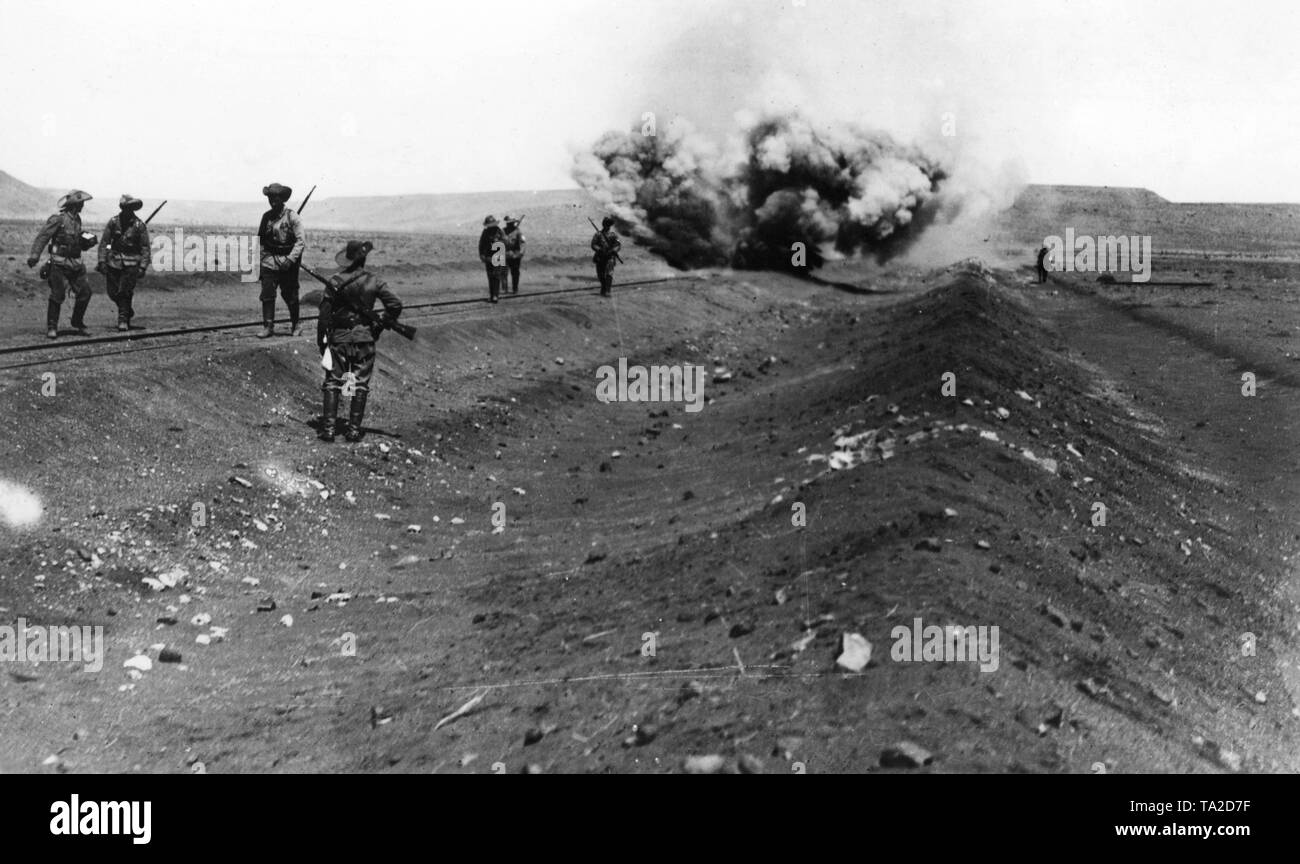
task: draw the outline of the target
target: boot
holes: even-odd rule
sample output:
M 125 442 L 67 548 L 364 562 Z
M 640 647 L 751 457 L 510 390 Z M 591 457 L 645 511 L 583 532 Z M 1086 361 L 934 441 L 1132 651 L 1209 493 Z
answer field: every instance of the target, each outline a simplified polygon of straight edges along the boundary
M 319 439 L 325 442 L 331 442 L 335 441 L 337 416 L 340 398 L 339 390 L 325 390 L 323 397 L 322 425 Z
M 81 335 L 87 335 L 87 331 L 84 322 L 84 315 L 89 303 L 89 296 L 83 298 L 79 298 L 75 300 L 72 313 L 71 326 L 75 330 Z
M 48 301 L 47 308 L 47 334 L 48 338 L 57 338 L 58 320 L 60 316 L 61 304 L 53 301 Z
M 258 338 L 268 338 L 274 335 L 274 330 L 273 326 L 274 318 L 274 301 L 262 303 L 262 308 L 263 330 L 258 334 Z
M 287 304 L 290 317 L 291 327 L 291 336 L 298 336 L 302 335 L 302 329 L 299 323 L 299 306 L 298 302 Z
M 368 393 L 358 392 L 353 395 L 350 406 L 349 427 L 345 436 L 346 440 L 350 442 L 359 442 L 363 436 L 362 426 Z

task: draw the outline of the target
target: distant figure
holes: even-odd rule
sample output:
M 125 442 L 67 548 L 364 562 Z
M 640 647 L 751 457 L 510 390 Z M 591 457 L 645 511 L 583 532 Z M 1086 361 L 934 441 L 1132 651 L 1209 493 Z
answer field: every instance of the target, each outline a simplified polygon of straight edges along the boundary
M 479 258 L 485 265 L 488 281 L 490 303 L 498 303 L 499 295 L 507 271 L 505 252 L 506 248 L 506 238 L 495 216 L 489 215 L 483 220 L 484 227 L 479 240 Z
M 506 257 L 506 262 L 510 278 L 510 294 L 518 294 L 521 262 L 524 255 L 525 238 L 519 227 L 520 220 L 506 215 L 504 234 Z
M 594 252 L 593 260 L 601 288 L 600 295 L 607 297 L 611 296 L 614 269 L 621 246 L 621 241 L 613 229 L 616 220 L 611 216 L 606 216 L 602 221 L 602 228 L 592 236 L 591 247 Z
M 1037 263 L 1036 267 L 1037 275 L 1037 283 L 1047 283 L 1047 270 L 1045 264 L 1049 251 L 1045 245 L 1039 251 L 1037 255 Z
M 261 218 L 258 233 L 261 249 L 260 272 L 263 328 L 257 338 L 268 338 L 274 335 L 275 300 L 277 288 L 290 314 L 291 335 L 297 336 L 302 332 L 299 323 L 299 263 L 305 247 L 305 234 L 302 221 L 296 212 L 284 206 L 292 194 L 292 188 L 273 183 L 263 188 L 263 194 L 267 197 L 270 208 Z
M 138 279 L 143 277 L 148 267 L 151 246 L 147 225 L 135 214 L 143 205 L 142 200 L 123 193 L 119 202 L 120 212 L 110 219 L 102 235 L 98 250 L 97 271 L 105 276 L 108 296 L 117 306 L 117 330 L 128 331 L 134 314 L 133 303 L 134 289 Z
M 86 202 L 94 197 L 82 190 L 72 190 L 58 200 L 59 213 L 49 217 L 32 244 L 26 263 L 29 268 L 35 266 L 46 246 L 50 246 L 50 260 L 41 272 L 50 289 L 47 311 L 47 336 L 52 339 L 56 338 L 61 305 L 70 288 L 75 298 L 71 321 L 72 327 L 80 335 L 88 335 L 84 322 L 84 315 L 91 296 L 91 290 L 86 278 L 86 269 L 81 259 L 81 252 L 96 245 L 97 238 L 83 236 L 80 214 Z
M 329 279 L 321 302 L 317 333 L 317 343 L 323 355 L 326 350 L 332 351 L 332 364 L 323 383 L 323 418 L 319 438 L 326 442 L 334 441 L 340 396 L 349 374 L 354 381 L 346 440 L 353 442 L 361 440 L 363 423 L 375 358 L 375 342 L 384 328 L 366 319 L 377 299 L 383 306 L 382 318 L 395 322 L 402 310 L 402 304 L 382 279 L 365 269 L 367 254 L 374 249 L 371 241 L 350 241 L 334 258 L 341 271 Z

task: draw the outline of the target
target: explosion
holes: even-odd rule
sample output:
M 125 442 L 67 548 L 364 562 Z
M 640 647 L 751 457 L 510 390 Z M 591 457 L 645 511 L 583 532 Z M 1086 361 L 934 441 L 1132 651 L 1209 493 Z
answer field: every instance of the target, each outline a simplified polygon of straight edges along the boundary
M 807 272 L 820 266 L 828 257 L 867 254 L 883 261 L 904 250 L 937 215 L 939 186 L 947 176 L 940 162 L 916 148 L 903 147 L 887 135 L 846 124 L 818 127 L 796 114 L 765 119 L 749 129 L 731 159 L 685 124 L 675 124 L 660 134 L 608 132 L 575 160 L 573 178 L 606 205 L 635 239 L 678 268 L 722 265 Z

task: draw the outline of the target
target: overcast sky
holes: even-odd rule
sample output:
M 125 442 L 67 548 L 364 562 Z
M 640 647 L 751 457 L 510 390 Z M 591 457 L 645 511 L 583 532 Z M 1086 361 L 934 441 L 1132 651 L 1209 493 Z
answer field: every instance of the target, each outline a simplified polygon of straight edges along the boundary
M 528 2 L 208 2 L 35 3 L 0 0 L 7 41 L 0 63 L 0 168 L 36 186 L 85 188 L 96 195 L 248 200 L 273 180 L 328 196 L 569 187 L 570 152 L 610 127 L 627 128 L 649 110 L 661 119 L 684 112 L 710 133 L 726 134 L 738 112 L 795 107 L 827 119 L 850 119 L 910 138 L 936 138 L 949 111 L 957 134 L 939 142 L 992 169 L 1009 163 L 1031 182 L 1146 186 L 1174 200 L 1300 201 L 1300 13 L 1292 3 L 1124 2 L 875 2 L 871 0 L 694 0 L 532 0 Z

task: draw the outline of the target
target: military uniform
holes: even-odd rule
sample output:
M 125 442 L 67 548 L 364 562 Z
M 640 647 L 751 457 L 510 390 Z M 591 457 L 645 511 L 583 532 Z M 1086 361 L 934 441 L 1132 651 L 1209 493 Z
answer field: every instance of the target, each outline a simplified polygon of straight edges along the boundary
M 594 252 L 593 261 L 596 267 L 597 276 L 600 283 L 602 296 L 611 296 L 614 271 L 618 253 L 621 249 L 621 241 L 613 229 L 613 219 L 607 217 L 603 222 L 602 230 L 594 234 L 590 245 Z
M 518 220 L 507 217 L 505 221 L 504 239 L 506 254 L 506 262 L 510 279 L 510 293 L 517 294 L 519 286 L 521 262 L 524 255 L 525 238 L 520 229 Z
M 110 219 L 102 235 L 98 250 L 97 271 L 105 274 L 108 297 L 116 304 L 118 311 L 118 329 L 125 332 L 134 316 L 133 301 L 134 290 L 138 279 L 144 275 L 148 267 L 151 244 L 147 224 L 135 215 L 144 202 L 124 194 L 119 201 L 121 212 Z
M 73 328 L 85 334 L 84 316 L 92 292 L 86 277 L 86 269 L 81 259 L 82 252 L 94 245 L 94 241 L 87 241 L 82 236 L 81 207 L 94 196 L 79 190 L 73 190 L 59 200 L 60 212 L 49 217 L 32 244 L 27 262 L 29 267 L 35 266 L 46 246 L 51 250 L 47 281 L 50 290 L 47 308 L 47 334 L 51 339 L 56 337 L 62 301 L 70 290 L 75 298 L 71 322 Z
M 484 221 L 484 228 L 480 236 L 478 249 L 480 260 L 484 263 L 487 275 L 490 301 L 497 304 L 500 291 L 506 281 L 508 270 L 503 258 L 501 263 L 497 263 L 497 257 L 504 249 L 506 239 L 494 216 L 487 216 Z
M 359 441 L 375 358 L 375 342 L 383 328 L 368 321 L 361 313 L 371 311 L 378 300 L 383 306 L 383 317 L 396 321 L 402 310 L 402 304 L 379 277 L 364 269 L 366 255 L 374 248 L 369 241 L 351 241 L 336 257 L 336 262 L 345 269 L 328 280 L 321 303 L 317 334 L 318 348 L 332 351 L 333 366 L 327 371 L 323 386 L 323 405 L 322 440 L 333 441 L 340 395 L 350 372 L 355 384 L 349 414 L 349 428 L 346 436 L 349 441 Z
M 262 315 L 264 328 L 259 337 L 273 336 L 276 290 L 284 300 L 290 316 L 292 335 L 299 333 L 299 266 L 306 239 L 302 221 L 298 214 L 286 207 L 280 206 L 278 214 L 275 203 L 283 204 L 292 194 L 292 188 L 273 183 L 262 190 L 273 203 L 272 208 L 264 213 L 259 224 L 258 234 L 261 251 L 260 270 Z

